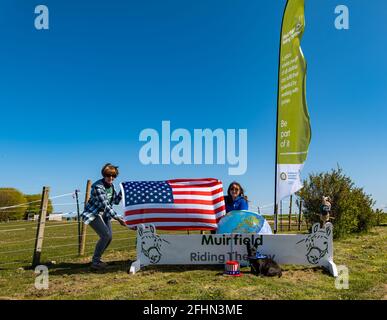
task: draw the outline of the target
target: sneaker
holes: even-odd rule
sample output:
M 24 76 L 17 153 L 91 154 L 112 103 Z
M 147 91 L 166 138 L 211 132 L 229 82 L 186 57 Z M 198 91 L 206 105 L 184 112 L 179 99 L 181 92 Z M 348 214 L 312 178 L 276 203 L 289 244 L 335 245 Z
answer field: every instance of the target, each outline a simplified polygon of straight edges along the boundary
M 104 270 L 107 266 L 107 264 L 101 261 L 97 262 L 93 262 L 91 265 L 91 269 L 96 270 Z

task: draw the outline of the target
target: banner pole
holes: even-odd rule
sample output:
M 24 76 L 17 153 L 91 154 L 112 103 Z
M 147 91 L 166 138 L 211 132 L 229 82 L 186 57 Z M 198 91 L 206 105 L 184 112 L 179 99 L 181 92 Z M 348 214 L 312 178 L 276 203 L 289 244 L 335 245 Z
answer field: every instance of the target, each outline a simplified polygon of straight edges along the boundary
M 278 69 L 277 92 L 277 101 L 276 120 L 276 124 L 275 128 L 276 132 L 275 157 L 275 173 L 274 186 L 275 184 L 274 193 L 274 234 L 278 233 L 277 232 L 278 226 L 278 214 L 277 191 L 277 182 L 278 171 L 277 173 L 278 167 L 278 131 L 279 109 L 280 86 L 280 79 L 281 55 L 282 33 L 283 26 L 285 14 L 287 8 L 288 2 L 288 0 L 286 2 L 286 3 L 283 14 L 282 19 L 280 31 L 279 52 L 278 57 Z

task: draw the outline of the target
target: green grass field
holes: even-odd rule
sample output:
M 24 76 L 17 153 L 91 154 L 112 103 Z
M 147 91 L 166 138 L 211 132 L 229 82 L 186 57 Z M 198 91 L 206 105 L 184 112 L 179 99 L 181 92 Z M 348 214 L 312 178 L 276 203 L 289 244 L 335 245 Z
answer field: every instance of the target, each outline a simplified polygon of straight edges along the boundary
M 11 222 L 0 224 L 0 299 L 179 299 L 387 299 L 386 247 L 387 230 L 385 226 L 375 228 L 369 233 L 334 242 L 334 260 L 337 265 L 346 265 L 349 269 L 349 290 L 339 290 L 335 288 L 335 279 L 327 274 L 324 269 L 298 266 L 283 266 L 284 272 L 282 278 L 262 278 L 250 274 L 248 268 L 242 268 L 243 276 L 235 278 L 223 276 L 223 266 L 177 266 L 147 267 L 135 275 L 127 274 L 131 261 L 135 259 L 135 233 L 124 229 L 116 223 L 113 224 L 114 234 L 113 241 L 103 259 L 110 264 L 106 271 L 97 273 L 89 271 L 89 262 L 97 236 L 89 228 L 87 238 L 86 253 L 84 257 L 77 257 L 77 224 L 73 222 L 48 222 L 45 231 L 45 238 L 43 246 L 42 263 L 49 265 L 49 290 L 37 290 L 34 285 L 36 275 L 33 270 L 28 268 L 31 264 L 37 222 Z

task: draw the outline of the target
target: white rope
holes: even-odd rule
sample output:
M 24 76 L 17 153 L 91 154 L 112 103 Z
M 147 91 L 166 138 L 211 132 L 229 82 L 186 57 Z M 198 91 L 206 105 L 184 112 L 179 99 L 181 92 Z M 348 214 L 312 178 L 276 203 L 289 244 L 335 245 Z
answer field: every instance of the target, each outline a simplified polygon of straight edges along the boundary
M 68 255 L 54 256 L 54 258 L 50 257 L 49 259 L 57 259 L 65 257 L 71 257 L 69 256 L 73 257 L 77 257 L 79 255 L 77 254 L 66 254 Z
M 14 229 L 1 229 L 0 232 L 4 232 L 19 231 L 24 231 L 27 229 L 25 228 L 18 228 Z
M 65 224 L 61 224 L 47 225 L 44 227 L 47 228 L 61 227 L 73 225 L 77 225 L 79 223 L 69 223 Z M 33 229 L 37 229 L 37 227 L 33 227 Z
M 263 214 L 262 209 L 267 208 L 273 207 L 273 203 L 265 205 L 259 206 L 254 203 L 249 203 L 249 206 L 255 208 L 256 208 L 257 213 L 259 214 Z M 272 212 L 271 213 L 272 215 Z
M 48 198 L 50 199 L 54 199 L 63 197 L 67 196 L 74 195 L 74 192 L 70 193 L 54 196 Z M 78 194 L 82 194 L 82 192 L 78 192 Z
M 0 207 L 0 211 L 1 210 L 12 208 L 22 207 L 27 205 L 33 203 L 41 202 L 41 200 L 35 200 L 33 201 L 32 201 L 16 205 L 3 207 Z M 75 194 L 74 193 L 73 191 L 72 193 L 68 193 L 60 195 L 49 197 L 50 201 L 52 199 L 55 199 L 71 195 Z M 81 194 L 83 192 L 78 192 L 78 194 Z
M 132 251 L 135 250 L 135 246 L 133 245 L 128 245 L 130 246 L 120 247 L 109 247 L 105 252 L 113 250 L 116 250 L 127 249 L 134 248 L 130 250 Z M 93 251 L 89 251 L 85 254 L 90 255 L 91 255 L 95 252 Z
M 22 243 L 34 241 L 36 240 L 36 238 L 33 238 L 29 239 L 9 242 L 0 240 L 0 245 L 6 246 L 9 245 Z M 75 234 L 77 235 L 65 236 L 45 236 L 44 239 L 46 241 L 53 239 L 77 239 L 79 235 Z M 119 239 L 114 238 L 113 240 L 117 241 L 119 240 L 121 241 L 123 239 L 132 240 L 136 238 L 137 237 L 133 235 L 129 235 L 129 237 L 125 238 L 117 238 Z M 127 231 L 120 231 L 116 232 L 113 232 L 113 235 L 125 233 L 127 233 Z M 87 235 L 88 238 L 95 237 L 100 237 L 96 234 L 91 234 Z M 20 229 L 15 229 L 18 230 L 22 230 Z M 24 227 L 23 230 L 25 230 Z M 7 231 L 9 230 L 4 230 Z
M 43 247 L 43 250 L 47 249 L 58 248 L 65 247 L 78 246 L 79 244 L 77 243 L 75 244 L 71 244 L 59 245 L 49 246 Z
M 42 200 L 36 200 L 34 201 L 33 201 L 21 204 L 11 206 L 1 207 L 0 206 L 0 210 L 8 209 L 13 208 L 22 207 L 32 203 L 40 202 Z
M 37 239 L 34 238 L 33 238 L 25 240 L 12 242 L 0 242 L 0 244 L 6 246 L 4 245 L 23 243 L 32 241 Z M 60 245 L 48 246 L 44 246 L 44 249 L 58 248 L 63 247 L 76 246 L 80 245 L 77 243 L 75 244 L 68 244 Z M 52 239 L 57 239 L 70 238 L 77 239 L 79 235 L 74 235 L 74 236 L 54 237 L 45 237 L 45 240 Z M 122 241 L 125 240 L 130 241 L 134 239 L 134 237 L 130 238 L 130 237 L 126 238 L 123 238 L 113 239 L 114 242 Z M 21 252 L 33 250 L 33 248 L 31 249 L 26 249 L 11 251 L 4 252 L 0 252 L 1 253 L 8 253 Z M 86 245 L 90 245 L 91 244 L 95 245 L 95 244 L 94 240 L 93 242 L 87 242 Z
M 18 224 L 2 225 L 0 225 L 0 230 L 7 229 L 11 227 L 31 227 L 27 225 L 21 225 L 19 222 Z M 36 225 L 36 221 L 35 220 L 32 224 L 31 222 L 31 226 L 32 226 Z
M 75 222 L 71 221 L 65 221 L 67 220 L 62 221 L 48 220 L 46 223 L 46 225 L 54 226 L 59 225 L 67 225 L 78 224 L 78 223 L 76 220 Z
M 109 249 L 112 250 L 116 250 L 127 249 L 132 247 L 134 246 L 127 246 L 123 247 L 119 247 L 115 248 L 114 247 L 106 249 L 109 250 Z
M 113 238 L 112 242 L 116 242 L 126 240 L 132 240 L 128 238 L 123 238 L 115 239 Z
M 71 236 L 57 236 L 49 237 L 45 236 L 44 238 L 45 240 L 48 239 L 48 240 L 53 239 L 65 239 L 74 238 L 78 238 L 78 235 L 73 235 Z
M 10 251 L 6 251 L 0 252 L 0 254 L 16 253 L 20 252 L 33 251 L 33 248 L 28 248 L 30 249 L 25 249 Z
M 113 238 L 112 243 L 121 241 L 126 240 L 131 240 L 127 238 L 120 238 L 118 239 L 114 239 Z M 90 241 L 85 243 L 87 244 L 85 245 L 94 245 L 97 243 L 94 241 Z M 131 247 L 133 244 L 130 244 Z
M 265 205 L 259 207 L 262 208 L 274 207 L 274 203 L 272 203 Z
M 26 260 L 22 260 L 18 261 L 5 263 L 0 263 L 0 266 L 9 265 L 15 264 L 28 263 L 28 261 Z
M 31 238 L 31 239 L 16 241 L 10 242 L 6 242 L 0 241 L 0 245 L 5 245 L 3 246 L 9 245 L 28 242 L 29 242 L 37 239 L 35 238 Z

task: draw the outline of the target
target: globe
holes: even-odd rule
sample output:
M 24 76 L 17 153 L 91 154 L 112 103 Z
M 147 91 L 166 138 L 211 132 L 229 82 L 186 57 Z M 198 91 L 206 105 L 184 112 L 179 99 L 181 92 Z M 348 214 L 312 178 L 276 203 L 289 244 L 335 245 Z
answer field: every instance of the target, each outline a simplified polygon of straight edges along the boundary
M 218 228 L 216 233 L 220 234 L 227 233 L 251 233 L 258 234 L 256 233 L 267 234 L 272 234 L 270 226 L 267 222 L 265 218 L 261 215 L 254 212 L 243 210 L 235 210 L 228 213 L 220 220 L 218 224 Z

